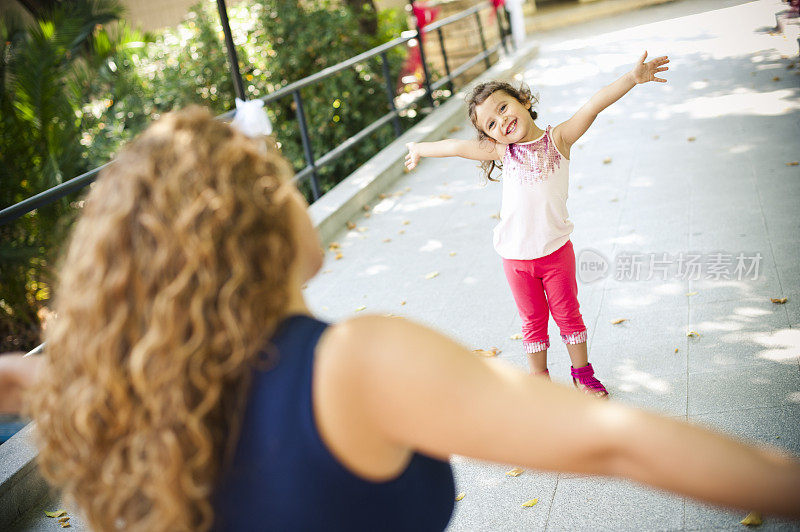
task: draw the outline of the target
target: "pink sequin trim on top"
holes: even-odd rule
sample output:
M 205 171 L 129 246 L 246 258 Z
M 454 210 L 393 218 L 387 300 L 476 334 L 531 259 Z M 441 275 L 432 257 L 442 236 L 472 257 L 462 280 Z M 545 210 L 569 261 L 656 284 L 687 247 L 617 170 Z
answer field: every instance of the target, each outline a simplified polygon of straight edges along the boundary
M 515 176 L 522 183 L 531 184 L 545 180 L 560 166 L 562 157 L 551 139 L 551 127 L 548 126 L 543 136 L 539 139 L 528 144 L 510 144 L 507 149 L 506 161 L 503 162 L 508 171 L 506 175 Z

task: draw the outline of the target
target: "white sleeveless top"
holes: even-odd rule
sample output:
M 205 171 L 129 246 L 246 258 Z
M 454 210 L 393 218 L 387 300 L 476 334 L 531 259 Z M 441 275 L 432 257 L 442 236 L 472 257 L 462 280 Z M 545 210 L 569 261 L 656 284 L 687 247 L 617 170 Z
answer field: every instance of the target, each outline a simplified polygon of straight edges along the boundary
M 569 160 L 559 152 L 551 137 L 551 129 L 549 125 L 545 132 L 538 139 L 528 142 L 508 145 L 502 163 L 502 201 L 500 221 L 494 229 L 494 247 L 501 257 L 508 259 L 525 260 L 538 258 L 551 254 L 567 242 L 574 226 L 567 211 Z

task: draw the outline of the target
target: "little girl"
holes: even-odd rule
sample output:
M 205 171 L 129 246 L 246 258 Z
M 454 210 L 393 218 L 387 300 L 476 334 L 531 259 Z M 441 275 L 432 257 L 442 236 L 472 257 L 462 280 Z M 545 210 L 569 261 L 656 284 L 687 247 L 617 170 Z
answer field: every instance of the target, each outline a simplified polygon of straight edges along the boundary
M 645 63 L 646 51 L 632 70 L 598 92 L 568 120 L 554 127 L 539 128 L 534 122 L 538 115 L 532 108 L 536 100 L 525 86 L 518 89 L 505 82 L 493 81 L 478 85 L 467 99 L 469 116 L 478 133 L 478 141 L 450 139 L 436 142 L 409 143 L 405 166 L 412 170 L 422 157 L 439 157 L 456 156 L 482 161 L 481 166 L 489 179 L 495 166 L 501 167 L 503 188 L 500 221 L 494 229 L 494 247 L 503 259 L 503 266 L 523 323 L 524 345 L 533 374 L 549 377 L 547 362 L 549 310 L 558 325 L 572 362 L 571 373 L 574 385 L 588 394 L 607 397 L 608 391 L 595 376 L 587 354 L 587 332 L 578 307 L 575 256 L 569 237 L 573 228 L 566 209 L 570 148 L 586 131 L 600 112 L 618 100 L 636 85 L 650 81 L 665 82 L 657 73 L 668 70 L 668 58 L 663 56 Z

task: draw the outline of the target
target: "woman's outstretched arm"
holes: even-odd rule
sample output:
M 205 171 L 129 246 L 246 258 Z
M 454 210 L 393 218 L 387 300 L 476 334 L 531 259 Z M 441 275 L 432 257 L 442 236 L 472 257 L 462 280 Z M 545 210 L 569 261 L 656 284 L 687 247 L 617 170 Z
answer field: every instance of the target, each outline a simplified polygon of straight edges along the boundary
M 441 457 L 457 454 L 500 463 L 521 465 L 529 468 L 622 477 L 715 504 L 800 518 L 800 461 L 774 448 L 751 446 L 703 428 L 615 403 L 587 397 L 564 386 L 536 378 L 499 361 L 478 358 L 458 343 L 423 326 L 398 318 L 360 317 L 332 327 L 320 343 L 315 371 L 315 409 L 323 438 L 344 463 L 367 474 L 379 470 L 380 461 L 414 450 Z
M 26 357 L 20 352 L 0 354 L 0 413 L 19 414 L 24 411 L 24 396 L 34 383 L 42 361 L 40 356 Z

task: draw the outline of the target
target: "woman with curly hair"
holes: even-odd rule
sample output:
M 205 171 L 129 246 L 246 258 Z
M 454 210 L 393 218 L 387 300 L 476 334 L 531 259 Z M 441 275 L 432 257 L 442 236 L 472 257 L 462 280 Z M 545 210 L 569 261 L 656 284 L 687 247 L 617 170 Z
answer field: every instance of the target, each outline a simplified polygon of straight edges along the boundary
M 46 363 L 32 398 L 44 474 L 81 508 L 93 530 L 440 530 L 446 527 L 454 506 L 454 483 L 447 457 L 454 454 L 537 469 L 617 476 L 722 505 L 800 518 L 800 462 L 773 448 L 757 448 L 689 424 L 584 395 L 505 365 L 480 359 L 449 338 L 409 321 L 368 315 L 331 325 L 315 320 L 303 301 L 302 287 L 321 267 L 320 243 L 300 195 L 289 182 L 289 166 L 273 148 L 264 155 L 252 141 L 197 107 L 166 115 L 129 146 L 101 176 L 89 194 L 64 259 L 55 305 L 57 317 L 47 331 Z

